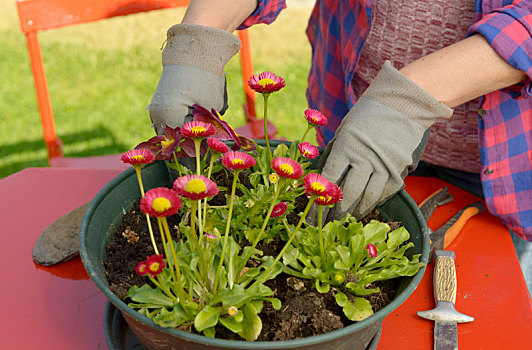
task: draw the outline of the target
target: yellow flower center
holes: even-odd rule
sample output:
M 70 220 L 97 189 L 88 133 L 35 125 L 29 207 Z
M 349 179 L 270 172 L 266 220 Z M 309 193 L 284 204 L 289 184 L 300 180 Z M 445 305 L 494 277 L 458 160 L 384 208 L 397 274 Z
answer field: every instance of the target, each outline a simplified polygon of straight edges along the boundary
M 270 182 L 274 184 L 278 182 L 279 178 L 279 176 L 277 174 L 273 173 L 269 175 L 269 178 Z
M 136 156 L 132 156 L 131 159 L 135 161 L 144 161 L 144 159 L 145 159 L 143 155 L 134 155 Z
M 155 198 L 152 203 L 152 208 L 156 211 L 160 213 L 164 212 L 164 211 L 169 209 L 171 207 L 171 203 L 170 202 L 167 198 L 163 197 L 157 197 L 159 198 Z
M 169 140 L 161 141 L 161 144 L 163 148 L 164 148 L 171 144 L 174 140 L 172 139 Z
M 185 191 L 192 193 L 196 193 L 197 194 L 202 193 L 206 191 L 206 185 L 202 180 L 198 179 L 192 179 L 187 183 L 185 187 Z
M 334 277 L 335 281 L 339 283 L 343 282 L 344 281 L 344 277 L 340 274 L 335 274 Z
M 284 163 L 280 165 L 280 169 L 285 173 L 289 175 L 292 175 L 294 172 L 294 170 L 292 166 L 286 163 Z
M 234 158 L 236 159 L 233 159 L 231 163 L 233 164 L 231 165 L 243 165 L 245 164 L 244 160 L 239 158 Z
M 323 192 L 325 190 L 325 186 L 319 182 L 313 182 L 311 185 L 311 189 L 316 192 Z
M 159 270 L 160 264 L 161 263 L 154 262 L 150 264 L 149 269 L 153 272 L 155 272 Z
M 229 308 L 228 311 L 229 315 L 233 316 L 237 314 L 238 314 L 238 309 L 235 307 L 233 306 Z
M 198 135 L 203 133 L 207 130 L 204 127 L 200 126 L 195 126 L 191 128 L 191 132 L 195 135 Z
M 269 84 L 273 84 L 274 86 L 275 82 L 276 81 L 272 81 L 274 80 L 267 78 L 263 78 L 265 79 L 261 79 L 258 83 L 263 87 L 264 87 Z

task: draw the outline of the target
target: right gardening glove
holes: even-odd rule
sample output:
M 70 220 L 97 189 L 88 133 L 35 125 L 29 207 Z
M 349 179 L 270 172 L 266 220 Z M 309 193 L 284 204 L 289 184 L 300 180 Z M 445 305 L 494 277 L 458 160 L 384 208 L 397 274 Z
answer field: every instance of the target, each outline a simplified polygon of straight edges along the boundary
M 417 165 L 425 146 L 429 127 L 440 118 L 451 118 L 453 111 L 395 69 L 390 62 L 386 61 L 377 76 L 342 121 L 333 140 L 329 143 L 321 159 L 322 175 L 342 188 L 345 196 L 329 213 L 327 219 L 337 219 L 349 213 L 360 219 L 367 215 L 373 208 L 387 200 L 404 186 L 404 179 L 408 173 L 409 167 Z
M 226 100 L 224 66 L 240 49 L 240 40 L 229 32 L 215 28 L 192 24 L 178 24 L 171 27 L 167 33 L 167 41 L 162 56 L 163 71 L 157 87 L 149 106 L 150 118 L 157 134 L 162 134 L 165 124 L 173 128 L 184 125 L 186 116 L 191 116 L 191 109 L 194 104 L 198 104 L 209 110 L 214 108 L 218 111 L 226 110 Z

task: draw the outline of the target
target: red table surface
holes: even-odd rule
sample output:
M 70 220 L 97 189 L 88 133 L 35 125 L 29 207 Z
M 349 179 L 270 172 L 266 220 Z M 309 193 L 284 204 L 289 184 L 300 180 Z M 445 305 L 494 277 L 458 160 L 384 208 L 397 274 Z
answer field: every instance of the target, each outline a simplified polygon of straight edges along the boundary
M 0 275 L 2 282 L 0 330 L 0 349 L 106 349 L 103 327 L 103 315 L 106 299 L 88 277 L 79 258 L 53 267 L 41 267 L 33 263 L 31 256 L 34 243 L 42 230 L 57 218 L 94 197 L 105 184 L 118 174 L 120 170 L 89 169 L 30 168 L 0 180 L 0 217 L 2 222 L 0 240 Z M 498 219 L 485 212 L 471 219 L 449 249 L 456 252 L 458 284 L 456 307 L 459 311 L 475 317 L 475 322 L 457 325 L 460 349 L 526 349 L 532 342 L 532 304 L 508 232 Z M 429 265 L 421 283 L 408 300 L 385 319 L 378 349 L 431 349 L 433 345 L 433 323 L 418 317 L 415 311 L 433 309 L 432 277 L 433 265 Z M 474 202 L 478 198 L 448 184 L 455 201 L 437 209 L 429 224 L 432 229 L 436 229 L 465 205 Z M 407 190 L 417 202 L 447 183 L 436 179 L 413 177 L 407 179 Z

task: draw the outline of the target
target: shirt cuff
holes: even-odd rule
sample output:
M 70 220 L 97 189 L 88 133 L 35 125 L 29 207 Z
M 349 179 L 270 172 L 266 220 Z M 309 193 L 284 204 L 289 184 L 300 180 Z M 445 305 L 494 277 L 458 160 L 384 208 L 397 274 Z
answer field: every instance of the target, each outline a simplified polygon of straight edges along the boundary
M 518 5 L 511 5 L 498 9 L 482 18 L 471 27 L 468 32 L 468 36 L 478 33 L 483 36 L 500 56 L 504 59 L 513 67 L 525 72 L 529 78 L 521 83 L 506 89 L 513 91 L 512 95 L 520 94 L 525 98 L 530 97 L 532 73 L 532 38 L 530 34 L 532 31 L 532 15 L 528 9 L 524 9 Z
M 256 24 L 271 24 L 278 16 L 281 11 L 286 8 L 286 0 L 258 0 L 258 5 L 254 12 L 236 29 L 240 30 L 245 29 L 250 27 Z

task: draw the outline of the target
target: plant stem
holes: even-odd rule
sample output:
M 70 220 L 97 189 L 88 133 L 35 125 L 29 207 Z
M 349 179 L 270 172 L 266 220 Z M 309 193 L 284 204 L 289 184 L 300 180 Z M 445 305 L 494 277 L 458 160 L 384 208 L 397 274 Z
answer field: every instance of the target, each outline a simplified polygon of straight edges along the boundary
M 272 201 L 260 231 L 257 235 L 251 247 L 246 256 L 242 261 L 244 266 L 239 267 L 239 270 L 237 276 L 240 276 L 242 271 L 246 265 L 252 254 L 256 246 L 262 237 L 274 207 L 277 201 L 277 199 L 281 191 L 281 188 L 283 188 L 285 183 L 284 178 L 281 178 L 279 182 L 278 186 L 274 194 L 274 197 Z
M 177 157 L 176 152 L 173 152 L 173 155 L 176 166 L 179 176 L 180 178 L 182 175 L 182 173 L 180 168 L 178 164 L 179 164 Z
M 194 138 L 194 142 L 196 155 L 196 175 L 200 175 L 201 173 L 200 165 L 201 163 L 200 156 L 200 152 L 201 138 Z M 202 235 L 203 229 L 203 221 L 202 219 L 201 210 L 199 210 L 198 213 L 199 226 L 200 236 Z M 201 207 L 201 201 L 200 203 L 200 209 Z
M 291 234 L 289 239 L 272 264 L 258 280 L 256 280 L 250 288 L 256 285 L 263 283 L 267 279 L 269 275 L 281 258 L 286 250 L 292 242 L 301 227 L 303 222 L 311 206 L 315 200 L 316 196 L 312 195 L 308 202 L 308 203 L 295 229 Z
M 186 295 L 182 286 L 181 282 L 181 275 L 178 262 L 177 257 L 172 240 L 166 217 L 157 218 L 159 219 L 164 229 L 170 249 L 172 255 L 172 259 L 174 263 L 175 275 L 174 275 L 178 291 L 180 301 L 184 302 L 186 299 L 185 297 Z
M 230 227 L 231 222 L 234 203 L 234 199 L 236 191 L 236 185 L 238 180 L 239 172 L 237 169 L 234 173 L 232 186 L 231 193 L 228 215 L 224 237 L 222 252 L 217 270 L 215 276 L 213 294 L 216 294 L 217 289 L 217 285 L 219 281 L 219 277 L 225 256 L 227 247 L 228 238 Z
M 214 152 L 211 152 L 210 164 L 209 165 L 207 176 L 207 177 L 209 180 L 211 176 L 214 163 L 214 161 L 217 156 Z M 203 212 L 203 226 L 204 228 L 206 224 L 207 208 L 207 200 L 204 201 Z M 200 244 L 202 241 L 203 235 L 201 235 L 200 238 Z
M 300 142 L 303 143 L 308 133 L 313 127 L 312 125 L 308 124 L 307 128 L 305 132 L 302 137 Z
M 195 225 L 196 214 L 198 207 L 198 201 L 194 200 L 193 199 L 192 203 L 191 214 L 191 236 L 199 256 L 200 265 L 202 272 L 200 275 L 203 275 L 204 283 L 210 291 L 211 287 L 208 277 L 208 272 L 207 267 L 199 242 L 198 238 L 196 234 Z
M 291 229 L 289 227 L 288 223 L 286 219 L 286 217 L 282 219 L 282 222 L 285 228 L 289 235 L 289 237 L 292 233 Z M 296 243 L 295 245 L 299 248 L 299 244 Z
M 159 275 L 157 275 L 157 280 L 155 280 L 152 276 L 148 274 L 148 276 L 155 286 L 162 290 L 167 296 L 171 298 L 174 303 L 177 303 L 177 298 L 172 294 L 170 290 L 163 285 L 163 283 L 161 283 Z
M 323 209 L 323 205 L 318 205 L 318 236 L 320 249 L 321 263 L 322 267 L 326 269 L 326 257 L 324 248 L 323 235 L 322 221 Z
M 267 121 L 268 121 L 267 117 L 267 113 L 268 99 L 270 94 L 266 93 L 264 93 L 263 95 L 262 93 L 264 104 L 264 113 L 263 117 L 264 123 L 264 136 L 267 147 L 268 155 L 267 161 L 268 159 L 268 164 L 271 162 L 272 156 L 271 150 L 269 142 L 269 139 L 267 127 Z
M 146 214 L 146 218 L 150 236 L 151 242 L 153 246 L 154 250 L 157 255 L 159 255 L 159 251 L 158 251 L 154 237 L 153 230 L 152 228 L 150 219 L 149 214 Z M 134 167 L 137 177 L 142 197 L 146 196 L 145 195 L 142 179 L 141 172 L 141 167 L 139 166 L 134 166 Z

